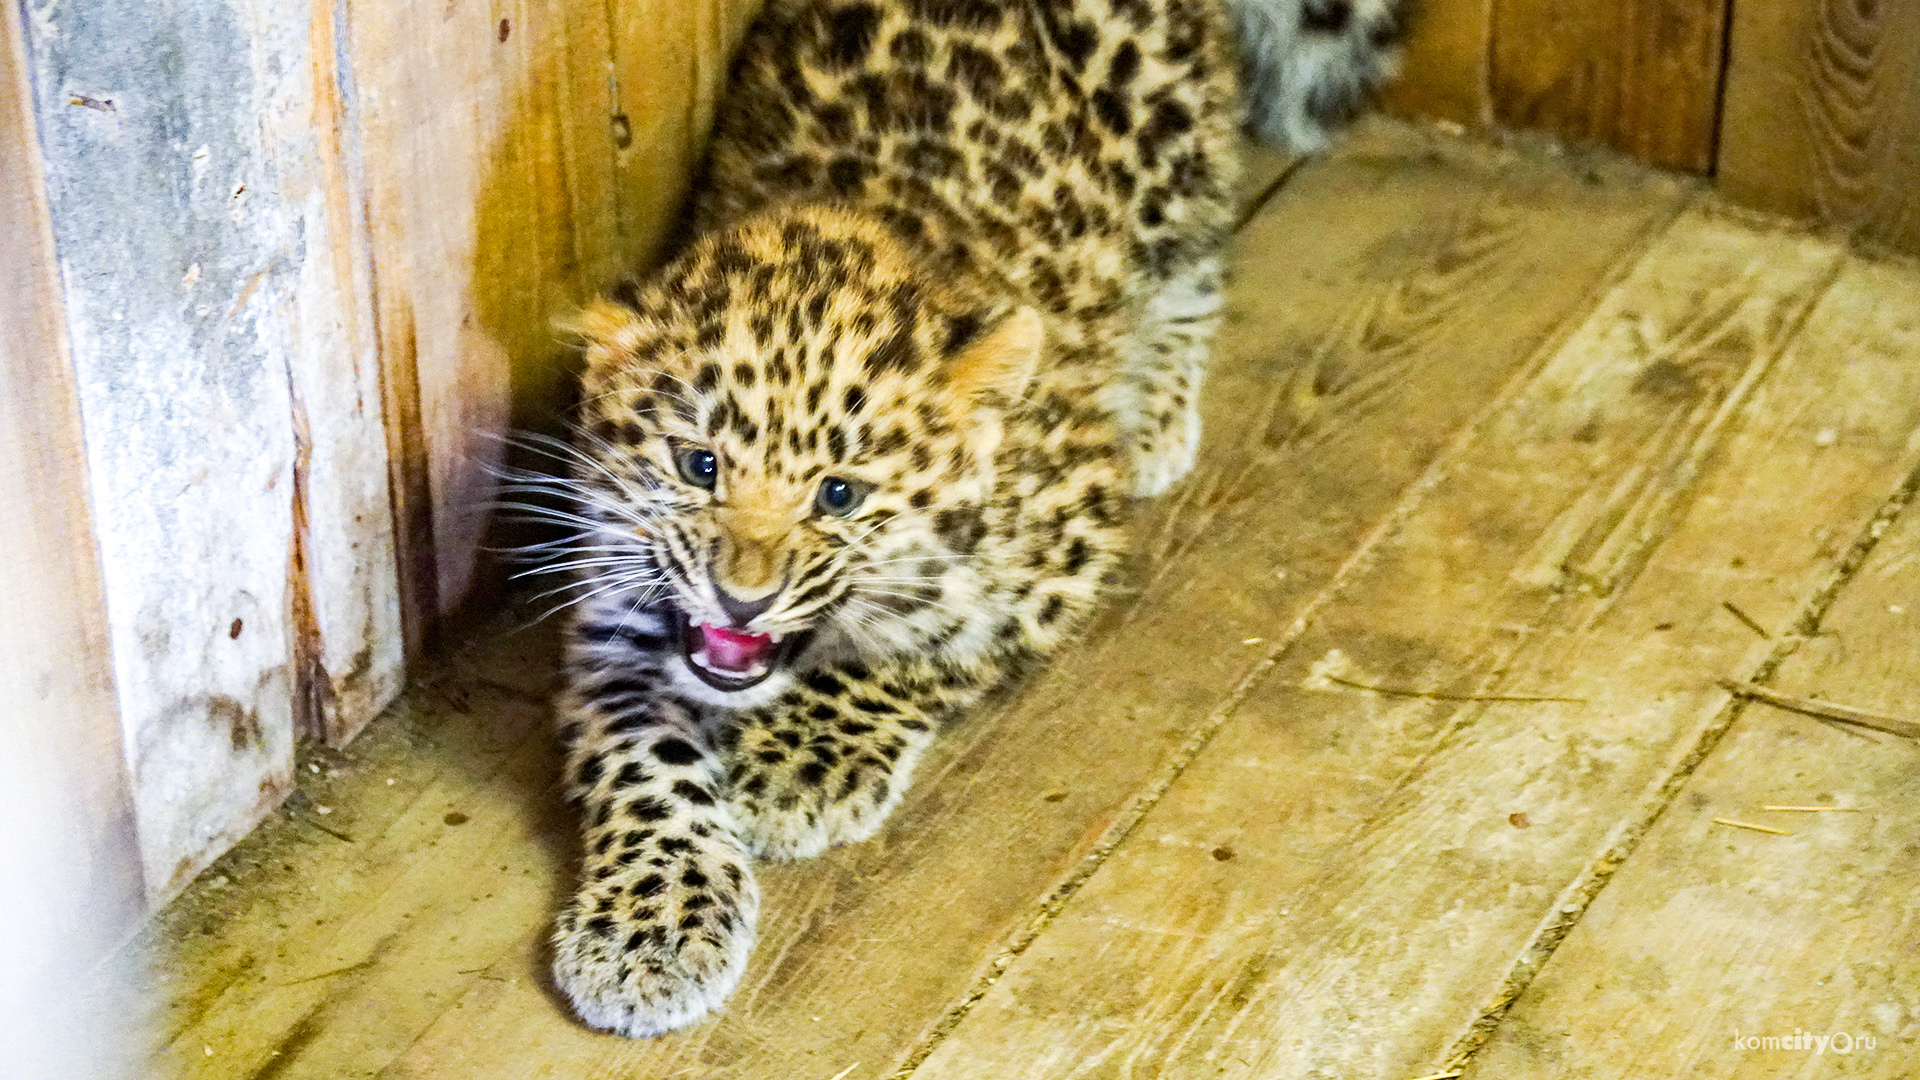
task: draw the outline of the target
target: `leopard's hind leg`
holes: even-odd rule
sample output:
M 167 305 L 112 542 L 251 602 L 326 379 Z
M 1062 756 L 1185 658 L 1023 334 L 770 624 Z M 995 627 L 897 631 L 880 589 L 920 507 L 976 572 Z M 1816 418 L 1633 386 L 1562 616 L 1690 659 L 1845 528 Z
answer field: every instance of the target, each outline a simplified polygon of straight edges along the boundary
M 1408 0 L 1229 0 L 1238 20 L 1248 126 L 1262 141 L 1298 152 L 1317 151 L 1364 106 L 1369 96 L 1398 69 Z
M 1191 470 L 1197 458 L 1201 434 L 1200 394 L 1223 303 L 1222 262 L 1218 255 L 1204 258 L 1171 275 L 1147 301 L 1124 350 L 1114 411 L 1122 427 L 1132 461 L 1134 495 L 1148 497 L 1163 493 Z

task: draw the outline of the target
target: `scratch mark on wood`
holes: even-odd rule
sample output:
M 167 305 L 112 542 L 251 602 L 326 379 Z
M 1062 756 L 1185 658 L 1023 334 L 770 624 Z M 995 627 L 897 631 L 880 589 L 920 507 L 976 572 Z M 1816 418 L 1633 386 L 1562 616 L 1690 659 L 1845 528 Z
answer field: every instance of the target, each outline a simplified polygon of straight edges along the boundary
M 1331 674 L 1321 674 L 1325 681 L 1343 686 L 1388 696 L 1457 702 L 1503 702 L 1526 703 L 1558 702 L 1563 703 L 1586 703 L 1588 699 L 1571 697 L 1523 695 L 1465 694 L 1374 685 Z
M 282 983 L 281 986 L 292 986 L 316 981 L 372 967 L 377 962 L 377 958 L 370 958 L 347 966 Z
M 245 284 L 238 294 L 234 303 L 227 314 L 227 318 L 231 319 L 241 310 L 256 291 L 265 278 L 267 271 L 263 270 L 253 275 Z M 245 190 L 243 184 L 240 189 L 235 192 L 236 196 Z

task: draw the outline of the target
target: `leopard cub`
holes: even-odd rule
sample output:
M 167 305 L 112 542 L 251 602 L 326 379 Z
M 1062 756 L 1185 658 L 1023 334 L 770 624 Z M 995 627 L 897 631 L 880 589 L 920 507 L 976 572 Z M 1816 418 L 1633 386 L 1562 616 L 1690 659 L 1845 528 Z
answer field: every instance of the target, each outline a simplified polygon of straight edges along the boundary
M 940 728 L 1074 636 L 1118 571 L 1129 498 L 1164 491 L 1192 465 L 1199 435 L 1197 397 L 1220 301 L 1221 251 L 1233 224 L 1237 128 L 1248 117 L 1312 117 L 1319 83 L 1289 74 L 1252 104 L 1242 103 L 1232 15 L 1218 0 L 772 0 L 743 44 L 694 200 L 695 239 L 662 270 L 586 307 L 575 322 L 588 358 L 573 476 L 558 482 L 580 527 L 565 564 L 577 571 L 560 701 L 568 792 L 585 817 L 582 883 L 555 930 L 555 979 L 587 1024 L 633 1036 L 663 1033 L 707 1014 L 738 985 L 752 946 L 759 902 L 751 860 L 802 857 L 870 836 L 900 799 L 916 761 Z M 1340 6 L 1339 48 L 1390 49 L 1390 36 L 1349 25 L 1392 9 L 1377 0 L 1245 0 L 1288 24 L 1298 49 L 1332 50 L 1325 11 Z

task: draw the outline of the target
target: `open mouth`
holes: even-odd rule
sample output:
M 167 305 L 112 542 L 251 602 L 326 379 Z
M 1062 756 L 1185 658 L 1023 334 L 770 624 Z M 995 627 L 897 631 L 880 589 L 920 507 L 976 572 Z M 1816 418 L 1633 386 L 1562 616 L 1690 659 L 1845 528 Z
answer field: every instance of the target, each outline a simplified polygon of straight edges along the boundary
M 710 686 L 728 692 L 744 690 L 760 683 L 786 663 L 811 634 L 805 632 L 781 635 L 756 633 L 692 622 L 684 614 L 676 613 L 682 651 L 690 670 Z

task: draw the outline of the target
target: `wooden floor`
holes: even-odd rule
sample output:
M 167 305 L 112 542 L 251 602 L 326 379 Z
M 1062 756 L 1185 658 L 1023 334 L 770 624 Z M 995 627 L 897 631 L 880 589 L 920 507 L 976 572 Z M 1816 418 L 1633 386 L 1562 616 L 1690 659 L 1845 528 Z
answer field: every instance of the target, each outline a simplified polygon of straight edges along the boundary
M 552 642 L 543 628 L 488 633 L 427 678 L 347 754 L 314 752 L 290 807 L 200 880 L 154 928 L 155 1076 L 225 1078 L 913 1080 L 1099 1078 L 1915 1077 L 1920 1055 L 1920 743 L 1729 696 L 1724 679 L 1912 719 L 1920 710 L 1920 281 L 1920 268 L 1865 261 L 1828 240 L 1725 210 L 1688 183 L 1573 154 L 1493 147 L 1382 123 L 1258 199 L 1238 244 L 1233 313 L 1208 396 L 1210 442 L 1198 473 L 1145 515 L 1133 582 L 1092 639 L 998 710 L 951 731 L 880 838 L 808 863 L 765 867 L 765 926 L 746 981 L 723 1016 L 676 1036 L 640 1043 L 585 1032 L 549 990 L 543 936 L 569 881 L 573 826 L 557 797 L 546 709 Z

